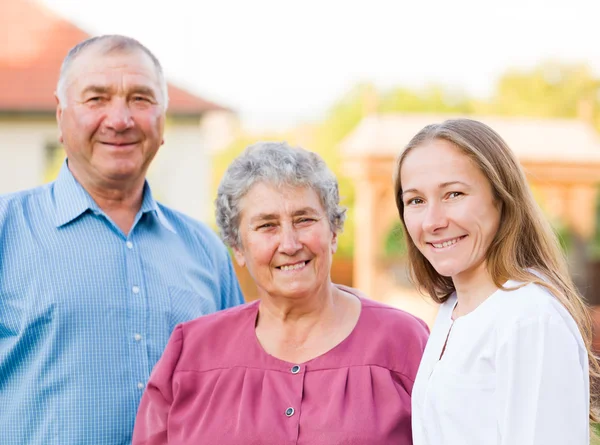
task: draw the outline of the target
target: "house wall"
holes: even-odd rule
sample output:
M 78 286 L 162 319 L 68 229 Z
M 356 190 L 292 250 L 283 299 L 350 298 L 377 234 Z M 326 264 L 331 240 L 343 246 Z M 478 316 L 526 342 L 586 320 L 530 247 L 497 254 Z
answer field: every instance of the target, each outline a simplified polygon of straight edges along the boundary
M 166 126 L 165 135 L 165 143 L 160 149 L 148 173 L 148 178 L 154 193 L 155 199 L 194 218 L 204 221 L 210 220 L 210 207 L 211 200 L 209 188 L 210 184 L 210 157 L 205 143 L 204 130 L 197 121 L 187 123 L 170 123 Z
M 155 198 L 164 204 L 174 208 L 202 221 L 212 221 L 212 203 L 214 199 L 210 192 L 210 162 L 216 139 L 221 140 L 221 127 L 217 128 L 217 139 L 212 119 L 201 122 L 197 119 L 179 119 L 175 121 L 169 119 L 165 127 L 165 143 L 160 149 L 148 172 L 148 176 Z M 48 164 L 47 155 L 47 145 L 58 143 L 58 131 L 54 119 L 9 119 L 0 117 L 0 194 L 12 192 L 37 186 L 43 183 Z
M 46 165 L 46 145 L 57 143 L 57 131 L 55 122 L 49 119 L 45 121 L 41 120 L 32 121 L 4 119 L 0 121 L 0 194 L 12 192 L 37 186 L 43 182 Z

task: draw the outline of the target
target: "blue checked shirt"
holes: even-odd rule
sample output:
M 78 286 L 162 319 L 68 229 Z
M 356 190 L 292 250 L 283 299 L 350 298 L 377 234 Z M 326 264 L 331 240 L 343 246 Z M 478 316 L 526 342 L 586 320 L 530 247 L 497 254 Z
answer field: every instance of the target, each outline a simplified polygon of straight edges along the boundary
M 130 444 L 138 404 L 151 371 L 161 355 L 175 324 L 241 303 L 242 297 L 227 250 L 212 231 L 200 223 L 155 202 L 147 185 L 144 190 L 143 204 L 127 237 L 100 209 L 71 174 L 65 163 L 56 182 L 35 189 L 0 197 L 0 445 L 68 445 L 72 444 L 107 445 Z

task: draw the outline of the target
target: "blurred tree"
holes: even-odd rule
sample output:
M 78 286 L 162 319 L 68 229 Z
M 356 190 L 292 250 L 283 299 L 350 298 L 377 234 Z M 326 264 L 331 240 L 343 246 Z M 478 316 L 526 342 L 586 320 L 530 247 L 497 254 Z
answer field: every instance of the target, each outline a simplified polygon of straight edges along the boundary
M 404 112 L 409 113 L 495 114 L 504 115 L 574 118 L 579 117 L 587 120 L 600 130 L 600 83 L 585 64 L 566 64 L 549 61 L 525 71 L 510 70 L 500 77 L 492 98 L 488 100 L 475 100 L 462 91 L 434 85 L 418 90 L 400 87 L 379 91 L 370 83 L 361 83 L 352 88 L 336 102 L 332 106 L 320 122 L 300 125 L 292 131 L 284 133 L 255 136 L 242 135 L 226 150 L 216 155 L 214 160 L 213 195 L 227 166 L 246 146 L 259 140 L 285 140 L 294 145 L 299 145 L 320 154 L 339 179 L 342 204 L 348 207 L 348 217 L 343 235 L 339 239 L 338 255 L 349 256 L 353 255 L 354 209 L 354 186 L 341 170 L 340 143 L 366 115 L 377 113 Z M 403 242 L 395 227 L 386 240 L 385 251 L 393 256 L 401 251 Z M 600 230 L 599 226 L 597 247 L 594 251 L 600 252 Z M 568 237 L 564 236 L 563 241 L 568 248 Z M 600 222 L 600 203 L 597 217 Z
M 62 145 L 57 143 L 53 143 L 46 146 L 46 157 L 45 161 L 44 182 L 45 183 L 52 181 L 57 177 L 63 164 L 66 154 Z
M 480 108 L 495 114 L 521 116 L 570 118 L 577 117 L 586 120 L 600 130 L 600 81 L 596 79 L 589 67 L 583 64 L 562 64 L 557 62 L 547 61 L 532 69 L 527 71 L 510 70 L 500 78 L 496 89 L 496 93 L 488 104 L 480 104 Z

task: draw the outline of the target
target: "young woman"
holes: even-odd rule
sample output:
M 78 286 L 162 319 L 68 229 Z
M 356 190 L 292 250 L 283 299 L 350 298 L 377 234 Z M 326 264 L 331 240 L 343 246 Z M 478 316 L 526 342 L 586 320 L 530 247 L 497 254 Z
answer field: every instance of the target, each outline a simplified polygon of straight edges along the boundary
M 416 378 L 413 394 L 413 432 L 415 445 L 567 445 L 589 445 L 589 419 L 595 419 L 590 403 L 590 375 L 595 382 L 599 368 L 591 349 L 591 326 L 587 310 L 570 277 L 556 238 L 533 198 L 519 163 L 502 138 L 486 125 L 473 120 L 459 119 L 427 126 L 414 137 L 399 157 L 395 183 L 397 207 L 407 235 L 412 273 L 417 285 L 441 305 Z M 592 384 L 592 400 L 596 389 Z

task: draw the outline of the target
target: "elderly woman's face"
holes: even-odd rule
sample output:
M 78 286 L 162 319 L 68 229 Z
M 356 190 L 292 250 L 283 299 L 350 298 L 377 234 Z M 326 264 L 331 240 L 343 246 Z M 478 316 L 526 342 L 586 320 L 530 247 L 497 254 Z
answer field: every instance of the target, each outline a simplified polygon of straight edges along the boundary
M 478 273 L 486 273 L 484 268 L 487 251 L 498 230 L 500 218 L 500 207 L 494 199 L 490 183 L 474 162 L 456 147 L 447 141 L 439 139 L 427 142 L 411 151 L 405 159 L 401 168 L 402 200 L 404 204 L 404 220 L 412 241 L 440 275 L 454 278 L 469 278 Z
M 233 249 L 236 260 L 240 266 L 247 266 L 262 295 L 296 298 L 313 296 L 330 281 L 330 271 L 332 256 L 337 247 L 337 237 L 330 227 L 328 218 L 317 194 L 311 187 L 277 187 L 262 181 L 254 185 L 241 200 L 240 236 L 242 245 Z

